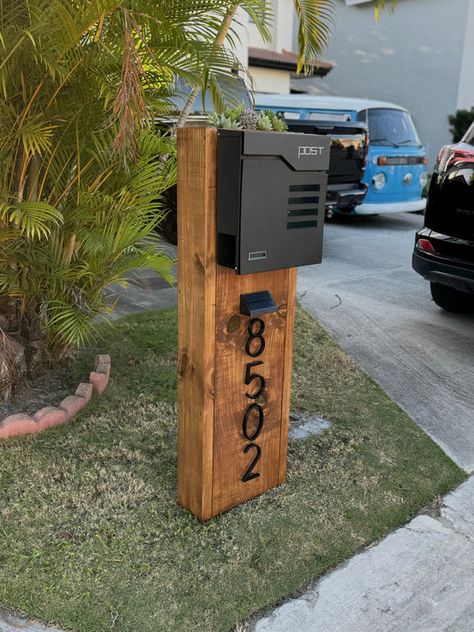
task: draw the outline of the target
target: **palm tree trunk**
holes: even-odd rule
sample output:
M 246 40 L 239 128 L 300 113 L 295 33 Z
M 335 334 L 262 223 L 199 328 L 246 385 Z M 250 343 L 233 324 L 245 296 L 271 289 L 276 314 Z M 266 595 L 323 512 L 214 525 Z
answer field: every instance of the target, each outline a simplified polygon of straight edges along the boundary
M 235 15 L 240 3 L 236 2 L 231 5 L 227 10 L 220 29 L 212 45 L 212 51 L 216 50 L 222 46 L 226 38 Z M 175 127 L 176 129 L 184 126 L 188 118 L 201 87 L 196 85 L 192 90 L 182 111 L 181 112 Z

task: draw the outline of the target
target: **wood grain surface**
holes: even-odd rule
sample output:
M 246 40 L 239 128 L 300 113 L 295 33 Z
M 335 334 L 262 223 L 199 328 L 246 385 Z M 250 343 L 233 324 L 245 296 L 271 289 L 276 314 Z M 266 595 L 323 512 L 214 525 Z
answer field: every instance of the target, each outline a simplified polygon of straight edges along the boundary
M 179 419 L 178 442 L 178 502 L 204 521 L 280 484 L 285 481 L 295 301 L 296 269 L 287 269 L 240 276 L 233 270 L 216 264 L 216 130 L 208 128 L 186 128 L 178 131 L 178 272 L 179 304 L 178 399 Z M 245 349 L 250 318 L 240 314 L 240 294 L 258 291 L 270 290 L 279 307 L 278 312 L 261 316 L 264 326 L 265 351 L 257 358 L 249 357 Z M 245 409 L 255 401 L 263 408 L 264 420 L 261 433 L 253 442 L 259 446 L 262 454 L 254 470 L 259 476 L 245 482 L 241 479 L 253 457 L 253 451 L 244 454 L 243 450 L 249 442 L 243 434 L 242 425 Z M 246 364 L 257 360 L 263 363 L 251 370 L 265 378 L 265 390 L 257 400 L 251 399 L 245 393 L 255 393 L 255 385 L 245 385 Z M 249 427 L 255 427 L 255 420 L 252 416 Z
M 216 315 L 215 414 L 214 430 L 213 513 L 218 513 L 258 495 L 284 481 L 286 468 L 286 454 L 289 395 L 289 381 L 291 373 L 291 355 L 294 303 L 293 272 L 287 269 L 242 276 L 236 275 L 233 270 L 218 266 L 216 301 L 218 307 Z M 245 410 L 254 400 L 247 397 L 245 393 L 255 391 L 255 387 L 246 385 L 244 381 L 246 364 L 256 360 L 264 362 L 251 371 L 265 377 L 265 391 L 256 401 L 262 406 L 264 413 L 263 429 L 259 437 L 253 442 L 261 447 L 261 457 L 255 468 L 259 476 L 244 483 L 241 478 L 252 458 L 253 451 L 244 455 L 243 449 L 250 442 L 243 436 L 242 423 Z M 249 357 L 245 350 L 250 318 L 239 314 L 239 294 L 269 289 L 279 306 L 278 312 L 261 316 L 264 326 L 265 350 L 256 358 Z M 288 295 L 292 292 L 290 299 L 288 306 Z
M 214 402 L 214 377 L 216 262 L 216 130 L 208 128 L 187 128 L 179 130 L 178 139 L 178 366 L 178 403 L 179 417 L 178 440 L 178 502 L 191 511 L 203 521 L 212 516 L 212 477 Z

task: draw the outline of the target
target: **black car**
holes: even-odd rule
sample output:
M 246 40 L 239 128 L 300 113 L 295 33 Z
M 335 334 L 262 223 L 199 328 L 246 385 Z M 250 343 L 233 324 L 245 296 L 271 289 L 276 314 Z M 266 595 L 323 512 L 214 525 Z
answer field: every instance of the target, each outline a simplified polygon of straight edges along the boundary
M 432 297 L 436 304 L 446 310 L 459 313 L 466 312 L 474 312 L 474 123 L 459 143 L 443 147 L 439 153 L 429 190 L 425 218 L 425 227 L 417 232 L 413 257 L 413 269 L 430 282 Z

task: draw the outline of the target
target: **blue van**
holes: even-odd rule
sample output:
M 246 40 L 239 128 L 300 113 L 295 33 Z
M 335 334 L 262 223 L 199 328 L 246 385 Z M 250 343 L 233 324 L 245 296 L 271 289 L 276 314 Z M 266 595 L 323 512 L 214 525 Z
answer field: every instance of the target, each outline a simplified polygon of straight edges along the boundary
M 350 209 L 350 214 L 365 215 L 384 213 L 424 211 L 427 200 L 421 196 L 427 181 L 427 153 L 419 138 L 410 113 L 403 107 L 390 103 L 366 99 L 310 95 L 286 95 L 255 93 L 256 109 L 268 109 L 278 112 L 288 120 L 340 121 L 345 122 L 356 121 L 368 123 L 369 133 L 369 147 L 363 181 L 367 186 L 367 193 L 364 200 Z

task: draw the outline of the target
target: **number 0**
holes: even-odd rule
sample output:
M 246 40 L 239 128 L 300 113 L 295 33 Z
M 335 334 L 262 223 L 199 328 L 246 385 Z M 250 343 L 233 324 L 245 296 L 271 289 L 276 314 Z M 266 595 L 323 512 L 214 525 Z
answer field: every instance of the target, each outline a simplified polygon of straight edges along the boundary
M 242 425 L 242 431 L 245 438 L 250 441 L 254 441 L 260 434 L 262 430 L 264 419 L 264 412 L 261 406 L 257 403 L 253 403 L 248 406 L 244 414 Z M 257 422 L 253 433 L 249 433 L 248 426 L 249 418 L 255 410 L 257 414 Z

